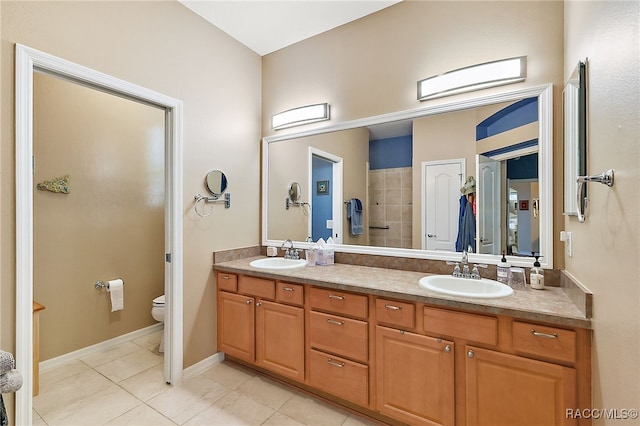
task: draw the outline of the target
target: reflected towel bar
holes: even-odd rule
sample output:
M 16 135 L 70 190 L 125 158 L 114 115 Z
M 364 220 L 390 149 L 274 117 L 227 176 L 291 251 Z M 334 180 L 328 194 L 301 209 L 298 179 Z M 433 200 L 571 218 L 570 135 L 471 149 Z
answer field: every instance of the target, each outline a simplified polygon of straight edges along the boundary
M 369 229 L 389 229 L 389 226 L 387 225 L 385 226 L 369 226 Z

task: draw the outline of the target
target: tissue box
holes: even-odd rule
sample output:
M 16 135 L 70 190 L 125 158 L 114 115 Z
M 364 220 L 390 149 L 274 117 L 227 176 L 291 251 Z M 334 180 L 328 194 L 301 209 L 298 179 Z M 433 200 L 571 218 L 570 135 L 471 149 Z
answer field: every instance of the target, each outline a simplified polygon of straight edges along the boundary
M 328 249 L 318 249 L 316 253 L 316 265 L 325 266 L 334 264 L 334 250 Z

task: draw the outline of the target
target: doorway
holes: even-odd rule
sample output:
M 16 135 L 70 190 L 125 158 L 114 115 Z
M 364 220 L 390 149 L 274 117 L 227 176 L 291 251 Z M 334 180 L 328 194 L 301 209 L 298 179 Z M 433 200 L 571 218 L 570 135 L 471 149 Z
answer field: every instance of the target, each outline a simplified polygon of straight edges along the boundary
M 330 236 L 335 243 L 342 243 L 342 234 L 343 222 L 342 218 L 343 208 L 343 158 L 313 147 L 309 147 L 309 186 L 311 194 L 311 220 L 309 226 L 309 234 L 316 243 L 320 237 L 326 240 Z
M 47 73 L 128 99 L 162 108 L 165 116 L 165 175 L 164 184 L 166 199 L 164 208 L 165 226 L 164 238 L 165 256 L 164 270 L 166 303 L 164 376 L 168 384 L 179 384 L 182 379 L 182 272 L 183 268 L 182 241 L 182 102 L 178 100 L 22 45 L 17 44 L 15 53 L 16 145 L 16 363 L 24 381 L 22 388 L 16 394 L 16 424 L 32 424 L 33 360 L 33 319 L 32 314 L 33 292 L 33 78 L 34 72 Z
M 423 184 L 422 215 L 424 219 L 422 231 L 422 249 L 455 252 L 458 232 L 458 224 L 460 189 L 465 179 L 466 159 L 453 159 L 451 160 L 423 162 L 422 167 Z

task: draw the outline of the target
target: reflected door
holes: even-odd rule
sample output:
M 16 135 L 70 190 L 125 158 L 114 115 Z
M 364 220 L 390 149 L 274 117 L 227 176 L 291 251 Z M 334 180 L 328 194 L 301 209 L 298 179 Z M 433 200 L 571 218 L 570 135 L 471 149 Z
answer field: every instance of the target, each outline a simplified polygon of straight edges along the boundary
M 423 211 L 424 223 L 422 248 L 428 250 L 436 250 L 455 251 L 455 243 L 457 238 L 460 191 L 463 180 L 464 160 L 453 160 L 445 162 L 431 162 L 423 163 L 424 189 L 424 200 Z
M 478 231 L 477 252 L 485 254 L 500 254 L 501 242 L 500 208 L 501 204 L 500 197 L 500 162 L 478 154 L 477 159 L 478 180 L 477 185 L 477 211 L 482 212 L 477 221 Z

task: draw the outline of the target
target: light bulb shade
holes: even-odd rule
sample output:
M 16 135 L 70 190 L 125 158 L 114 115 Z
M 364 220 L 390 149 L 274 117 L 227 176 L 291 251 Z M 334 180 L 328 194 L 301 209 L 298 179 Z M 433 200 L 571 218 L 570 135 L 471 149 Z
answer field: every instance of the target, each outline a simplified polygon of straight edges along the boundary
M 272 129 L 277 130 L 300 125 L 326 120 L 329 120 L 330 116 L 330 108 L 328 103 L 320 103 L 322 104 L 317 104 L 299 107 L 276 114 L 272 118 Z
M 421 101 L 456 94 L 524 81 L 526 77 L 526 56 L 517 57 L 489 62 L 459 69 L 418 81 L 417 85 L 418 93 L 417 98 Z

